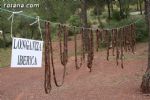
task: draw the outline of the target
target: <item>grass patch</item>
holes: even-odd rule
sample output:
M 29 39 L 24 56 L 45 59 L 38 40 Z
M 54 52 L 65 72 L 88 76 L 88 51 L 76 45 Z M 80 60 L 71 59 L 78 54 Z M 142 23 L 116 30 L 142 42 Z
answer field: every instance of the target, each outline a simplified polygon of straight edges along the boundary
M 11 48 L 5 48 L 7 49 L 1 48 L 0 49 L 0 68 L 3 67 L 9 66 L 10 65 L 11 55 Z

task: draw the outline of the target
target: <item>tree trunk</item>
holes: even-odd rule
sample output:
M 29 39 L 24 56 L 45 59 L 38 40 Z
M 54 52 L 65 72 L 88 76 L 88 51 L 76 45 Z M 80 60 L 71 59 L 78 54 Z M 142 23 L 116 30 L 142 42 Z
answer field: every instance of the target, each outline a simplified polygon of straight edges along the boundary
M 113 2 L 111 2 L 111 12 L 113 12 L 114 11 Z
M 95 2 L 96 6 L 96 11 L 97 17 L 99 24 L 100 27 L 103 28 L 103 23 L 101 22 L 100 15 L 100 10 L 98 6 L 98 2 Z
M 148 66 L 147 70 L 149 70 L 150 68 L 150 0 L 147 0 L 147 13 L 146 17 L 147 15 L 147 20 L 146 20 L 148 23 L 147 22 L 148 26 L 149 38 L 149 47 L 148 52 L 149 50 L 148 55 Z
M 142 1 L 140 0 L 139 1 L 140 13 L 142 16 Z
M 145 10 L 146 14 L 145 12 L 146 16 L 146 20 L 148 23 L 149 39 L 149 43 L 148 54 L 148 64 L 147 69 L 144 75 L 143 76 L 141 87 L 143 93 L 150 93 L 150 0 L 145 0 L 145 7 L 146 5 L 145 9 L 146 8 Z
M 137 2 L 137 11 L 139 11 L 139 0 Z
M 122 19 L 123 8 L 122 10 L 122 5 L 120 0 L 118 0 L 119 4 L 120 12 L 120 16 Z
M 81 5 L 82 13 L 82 17 L 83 27 L 86 28 L 88 28 L 87 15 L 87 0 L 81 0 Z M 84 32 L 84 45 L 87 52 L 88 49 L 88 44 L 89 40 L 88 35 L 88 31 L 85 29 Z
M 110 4 L 109 0 L 107 0 L 107 4 L 108 12 L 108 19 L 111 19 L 111 13 Z

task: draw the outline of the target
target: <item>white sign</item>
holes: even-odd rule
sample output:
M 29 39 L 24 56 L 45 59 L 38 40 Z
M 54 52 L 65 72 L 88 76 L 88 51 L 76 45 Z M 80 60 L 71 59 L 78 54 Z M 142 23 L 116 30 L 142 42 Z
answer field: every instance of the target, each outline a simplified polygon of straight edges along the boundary
M 24 68 L 37 67 L 41 67 L 42 65 L 42 57 L 43 45 L 43 41 L 32 40 L 28 39 L 18 38 L 13 38 L 12 47 L 11 65 L 11 67 Z

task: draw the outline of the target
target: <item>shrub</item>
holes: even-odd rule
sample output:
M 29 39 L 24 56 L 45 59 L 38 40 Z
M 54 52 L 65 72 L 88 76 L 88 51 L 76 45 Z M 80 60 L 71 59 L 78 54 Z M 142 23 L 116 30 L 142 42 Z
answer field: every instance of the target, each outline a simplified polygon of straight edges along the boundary
M 120 20 L 128 17 L 129 15 L 129 9 L 125 9 L 121 11 L 121 14 L 119 10 L 114 10 L 112 13 L 112 19 L 119 21 Z
M 122 26 L 132 24 L 130 23 L 136 22 L 136 36 L 137 34 L 136 38 L 137 42 L 143 42 L 147 40 L 148 38 L 148 32 L 147 27 L 144 16 L 131 16 L 133 17 L 129 17 L 129 18 L 118 21 L 116 20 L 110 20 L 108 24 L 108 22 L 104 24 L 104 27 L 107 28 L 117 28 Z
M 137 29 L 136 31 L 137 35 L 136 39 L 138 42 L 142 42 L 147 40 L 148 38 L 148 31 L 147 26 L 145 20 L 146 19 L 143 19 L 141 20 L 136 23 Z
M 121 20 L 120 13 L 120 11 L 116 10 L 114 10 L 112 14 L 112 19 L 117 20 Z
M 68 21 L 70 25 L 76 26 L 80 26 L 81 24 L 80 17 L 76 15 L 72 15 L 72 17 L 71 15 Z

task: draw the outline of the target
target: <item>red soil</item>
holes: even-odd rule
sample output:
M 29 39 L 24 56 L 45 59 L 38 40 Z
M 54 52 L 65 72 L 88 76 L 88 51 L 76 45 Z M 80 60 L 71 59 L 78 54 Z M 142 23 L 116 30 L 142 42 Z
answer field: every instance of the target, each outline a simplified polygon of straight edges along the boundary
M 90 74 L 85 64 L 82 68 L 78 70 L 75 70 L 74 57 L 69 57 L 69 62 L 67 68 L 67 75 L 65 79 L 65 82 L 63 86 L 58 88 L 52 84 L 53 88 L 50 94 L 45 94 L 44 89 L 44 65 L 43 68 L 35 69 L 21 69 L 1 68 L 0 71 L 0 100 L 150 100 L 150 96 L 142 94 L 140 91 L 140 85 L 142 80 L 142 76 L 144 73 L 146 69 L 147 63 L 147 44 L 143 43 L 144 44 L 138 44 L 137 48 L 136 53 L 135 55 L 131 54 L 126 54 L 126 59 L 124 63 L 124 69 L 121 69 L 121 66 L 116 66 L 115 60 L 111 58 L 112 59 L 108 62 L 105 57 L 106 53 L 106 51 L 101 51 L 97 53 L 95 53 L 95 58 L 93 66 L 93 70 Z M 55 57 L 55 62 L 57 69 L 57 76 L 61 80 L 62 71 L 62 67 L 59 63 L 58 56 Z M 69 48 L 73 48 L 72 44 Z M 57 51 L 57 46 L 54 46 L 56 49 Z

